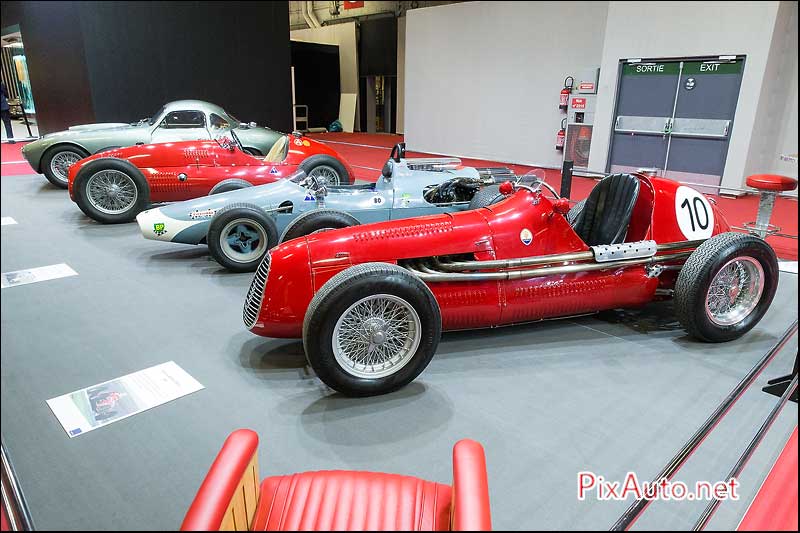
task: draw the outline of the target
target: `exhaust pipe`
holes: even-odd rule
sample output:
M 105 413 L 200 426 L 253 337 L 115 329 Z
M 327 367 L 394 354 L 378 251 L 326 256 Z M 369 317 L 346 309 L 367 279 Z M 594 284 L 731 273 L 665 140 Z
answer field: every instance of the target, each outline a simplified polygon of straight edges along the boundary
M 433 260 L 437 262 L 437 268 L 446 272 L 457 272 L 475 270 L 486 270 L 516 268 L 528 266 L 554 264 L 564 262 L 587 261 L 595 259 L 595 251 L 587 251 L 553 255 L 501 260 L 469 261 L 456 261 L 438 262 L 438 258 Z M 693 250 L 702 243 L 705 239 L 689 241 L 682 241 L 657 245 L 656 252 L 662 252 L 689 249 Z
M 537 277 L 624 268 L 632 266 L 669 262 L 684 259 L 691 255 L 692 251 L 685 251 L 676 253 L 645 258 L 597 263 L 584 263 L 568 265 L 543 267 L 531 269 L 490 272 L 455 272 L 432 269 L 424 263 L 415 265 L 409 264 L 404 267 L 425 282 L 447 282 L 509 280 L 527 279 Z M 445 265 L 450 266 L 454 263 L 442 264 L 435 260 L 435 267 Z M 548 258 L 548 263 L 554 262 Z

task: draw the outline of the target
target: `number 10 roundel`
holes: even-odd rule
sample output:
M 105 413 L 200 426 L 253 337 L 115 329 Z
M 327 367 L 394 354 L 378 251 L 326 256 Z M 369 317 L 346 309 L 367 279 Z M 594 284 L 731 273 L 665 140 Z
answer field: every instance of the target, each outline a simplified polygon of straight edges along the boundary
M 688 240 L 706 239 L 712 236 L 715 223 L 713 209 L 705 196 L 692 188 L 684 186 L 679 186 L 676 192 L 675 201 L 676 218 L 680 229 Z

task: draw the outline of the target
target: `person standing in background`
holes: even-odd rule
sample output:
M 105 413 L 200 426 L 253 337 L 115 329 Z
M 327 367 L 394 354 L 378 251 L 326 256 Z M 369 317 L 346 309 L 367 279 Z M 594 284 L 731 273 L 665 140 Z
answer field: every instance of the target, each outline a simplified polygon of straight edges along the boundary
M 0 112 L 2 115 L 2 121 L 4 125 L 8 142 L 11 144 L 15 143 L 12 125 L 11 121 L 10 108 L 7 98 L 7 91 L 4 83 L 0 82 Z

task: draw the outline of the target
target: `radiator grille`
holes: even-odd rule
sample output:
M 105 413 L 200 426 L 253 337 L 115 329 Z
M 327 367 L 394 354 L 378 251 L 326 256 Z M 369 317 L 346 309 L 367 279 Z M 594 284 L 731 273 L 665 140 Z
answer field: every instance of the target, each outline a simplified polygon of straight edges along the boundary
M 243 310 L 243 321 L 248 329 L 252 329 L 256 322 L 259 314 L 270 266 L 270 254 L 268 251 L 257 270 L 247 294 Z

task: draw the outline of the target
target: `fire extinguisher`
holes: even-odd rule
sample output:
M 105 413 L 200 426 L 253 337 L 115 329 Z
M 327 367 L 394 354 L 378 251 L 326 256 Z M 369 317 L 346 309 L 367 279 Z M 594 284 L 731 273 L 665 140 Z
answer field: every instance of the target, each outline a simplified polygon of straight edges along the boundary
M 566 110 L 568 107 L 568 102 L 570 94 L 574 84 L 574 79 L 571 75 L 564 79 L 564 87 L 560 93 L 560 97 L 559 110 Z
M 564 118 L 561 123 L 561 127 L 557 134 L 555 148 L 558 150 L 563 150 L 565 143 L 565 138 L 566 118 Z

